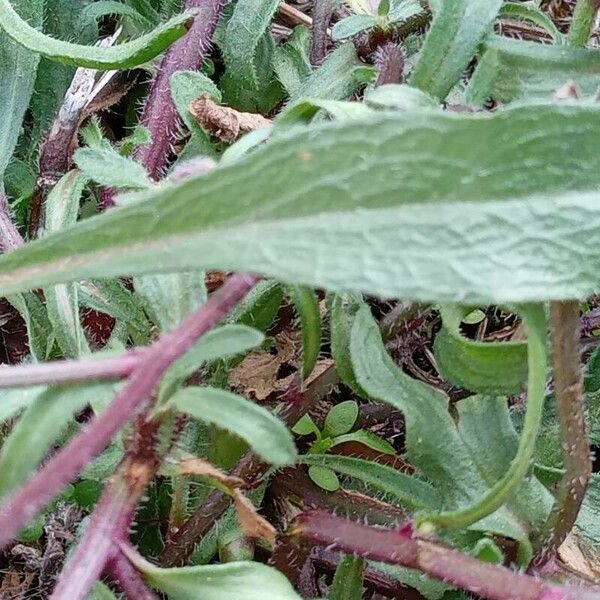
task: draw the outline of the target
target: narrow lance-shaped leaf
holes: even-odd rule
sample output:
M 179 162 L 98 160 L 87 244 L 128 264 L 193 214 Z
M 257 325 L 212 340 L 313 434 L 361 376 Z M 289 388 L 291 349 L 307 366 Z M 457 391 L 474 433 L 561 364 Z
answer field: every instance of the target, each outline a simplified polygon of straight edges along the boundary
M 242 438 L 265 460 L 276 466 L 281 466 L 294 463 L 296 452 L 292 436 L 283 423 L 266 409 L 240 396 L 225 390 L 208 387 L 186 387 L 175 393 L 169 402 L 169 406 L 205 422 L 216 425 Z
M 21 46 L 9 38 L 8 34 L 0 29 L 0 87 L 0 192 L 3 188 L 2 179 L 13 152 L 21 129 L 22 119 L 28 106 L 33 89 L 39 57 L 36 53 Z M 40 27 L 43 21 L 43 0 L 20 0 L 17 5 L 23 18 L 33 26 Z
M 417 62 L 409 78 L 410 84 L 443 100 L 457 82 L 475 53 L 478 45 L 487 33 L 502 4 L 502 0 L 456 0 L 452 2 L 442 2 L 436 11 Z
M 7 294 L 78 279 L 205 268 L 256 272 L 288 282 L 335 290 L 356 290 L 382 296 L 428 301 L 492 304 L 584 296 L 600 288 L 600 214 L 596 192 L 570 190 L 595 190 L 600 183 L 596 129 L 600 127 L 600 112 L 592 105 L 537 105 L 511 109 L 488 115 L 461 115 L 425 110 L 394 114 L 376 114 L 361 121 L 334 122 L 288 131 L 236 163 L 145 194 L 144 201 L 85 220 L 67 230 L 49 235 L 0 258 L 0 292 Z
M 76 44 L 53 38 L 45 35 L 20 18 L 8 0 L 0 0 L 0 27 L 19 44 L 32 51 L 62 63 L 97 69 L 121 69 L 132 68 L 150 60 L 162 52 L 174 41 L 186 33 L 188 24 L 194 13 L 187 12 L 172 18 L 167 22 L 157 27 L 151 32 L 131 41 L 113 47 L 105 48 Z
M 294 286 L 290 288 L 290 295 L 300 319 L 302 338 L 302 375 L 305 380 L 312 371 L 317 361 L 321 347 L 321 324 L 319 304 L 318 298 L 314 290 L 303 286 Z
M 491 97 L 502 103 L 518 100 L 547 99 L 552 97 L 558 89 L 568 81 L 573 81 L 583 95 L 595 94 L 598 86 L 597 74 L 600 67 L 600 54 L 597 50 L 550 45 L 511 39 L 490 34 L 486 39 L 482 47 L 482 55 L 467 88 L 467 101 L 472 104 L 481 104 Z
M 45 295 L 48 316 L 52 325 L 56 339 L 64 355 L 73 358 L 90 351 L 79 317 L 78 289 L 76 283 L 68 283 L 46 288 Z M 80 200 L 87 178 L 78 171 L 74 170 L 62 177 L 52 190 L 46 201 L 46 228 L 48 232 L 59 231 L 77 221 Z

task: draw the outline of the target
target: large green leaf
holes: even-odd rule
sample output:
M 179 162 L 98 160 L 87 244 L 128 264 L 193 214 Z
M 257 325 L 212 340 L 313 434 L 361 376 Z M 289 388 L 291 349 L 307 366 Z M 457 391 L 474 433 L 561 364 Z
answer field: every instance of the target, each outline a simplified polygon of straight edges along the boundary
M 409 83 L 443 100 L 457 82 L 474 55 L 479 44 L 487 33 L 502 4 L 502 0 L 455 0 L 451 2 L 442 2 L 436 11 L 418 60 L 409 78 Z
M 33 89 L 39 59 L 39 55 L 17 44 L 0 28 L 0 182 L 0 190 L 4 172 L 10 160 L 21 130 L 23 116 L 28 106 Z M 27 22 L 36 27 L 40 27 L 43 20 L 43 0 L 20 0 L 15 5 L 21 15 Z
M 157 567 L 138 557 L 133 558 L 134 564 L 149 584 L 163 592 L 172 600 L 196 600 L 200 597 L 204 600 L 284 600 L 301 600 L 284 575 L 275 569 L 256 562 L 234 562 L 225 564 L 163 569 Z
M 137 66 L 153 58 L 162 52 L 173 42 L 186 33 L 189 22 L 193 15 L 191 11 L 177 16 L 148 33 L 134 40 L 109 48 L 102 48 L 71 43 L 47 36 L 30 25 L 17 14 L 9 0 L 0 0 L 0 27 L 19 44 L 32 51 L 65 64 L 101 69 L 122 69 Z
M 351 354 L 356 376 L 361 386 L 374 399 L 391 404 L 404 413 L 406 424 L 406 445 L 408 459 L 434 486 L 442 496 L 445 510 L 463 509 L 476 503 L 486 496 L 496 481 L 488 483 L 477 466 L 469 448 L 460 435 L 448 409 L 448 399 L 446 395 L 432 387 L 408 376 L 395 364 L 383 345 L 377 324 L 371 315 L 367 306 L 358 311 L 352 328 L 351 343 Z M 525 564 L 531 559 L 531 547 L 526 526 L 508 507 L 504 506 L 469 527 L 474 530 L 495 532 L 518 540 L 520 545 L 520 560 Z
M 278 467 L 293 463 L 296 457 L 296 451 L 293 438 L 283 422 L 264 408 L 240 396 L 222 389 L 207 387 L 185 387 L 176 392 L 169 402 L 170 406 L 195 418 L 218 426 L 242 438 L 265 460 Z
M 473 104 L 481 104 L 491 97 L 498 102 L 505 103 L 520 99 L 551 98 L 557 90 L 569 81 L 573 81 L 583 94 L 587 95 L 596 93 L 598 89 L 598 72 L 600 68 L 600 51 L 589 49 L 549 45 L 511 39 L 490 34 L 483 45 L 482 54 L 467 90 L 467 101 Z
M 376 114 L 361 121 L 336 122 L 288 131 L 236 163 L 146 194 L 147 200 L 94 217 L 0 257 L 0 293 L 8 294 L 76 279 L 203 268 L 254 271 L 289 282 L 418 300 L 482 304 L 579 297 L 600 289 L 600 211 L 596 192 L 570 192 L 574 190 L 597 190 L 600 178 L 596 131 L 600 126 L 600 112 L 595 106 L 539 105 L 508 110 L 489 115 L 466 116 L 425 110 L 395 114 Z

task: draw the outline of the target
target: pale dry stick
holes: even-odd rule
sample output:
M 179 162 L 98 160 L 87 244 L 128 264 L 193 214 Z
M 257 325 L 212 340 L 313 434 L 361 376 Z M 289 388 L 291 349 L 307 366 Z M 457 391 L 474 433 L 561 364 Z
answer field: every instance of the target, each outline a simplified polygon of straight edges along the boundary
M 49 460 L 42 469 L 35 474 L 0 506 L 0 547 L 6 546 L 19 530 L 35 516 L 67 483 L 73 479 L 86 464 L 106 447 L 112 437 L 138 413 L 151 394 L 156 384 L 175 360 L 184 353 L 205 333 L 242 300 L 258 280 L 257 276 L 246 274 L 238 274 L 233 276 L 196 311 L 180 323 L 178 327 L 150 347 L 144 358 L 132 373 L 109 407 Z
M 22 245 L 24 241 L 13 221 L 10 212 L 10 208 L 5 194 L 0 190 L 0 252 L 6 252 L 14 249 Z

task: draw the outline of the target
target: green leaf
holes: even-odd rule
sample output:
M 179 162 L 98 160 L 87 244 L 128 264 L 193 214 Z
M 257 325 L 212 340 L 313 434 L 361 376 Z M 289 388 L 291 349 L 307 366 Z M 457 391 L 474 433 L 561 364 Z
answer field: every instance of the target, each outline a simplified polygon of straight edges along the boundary
M 205 284 L 205 276 L 203 271 L 192 271 L 190 272 L 151 275 L 135 278 L 134 283 L 136 294 L 142 298 L 147 312 L 163 334 L 170 331 L 186 317 L 207 300 L 207 292 Z
M 424 12 L 423 6 L 419 0 L 391 0 L 391 4 L 388 16 L 389 23 L 397 23 L 406 21 L 411 18 Z
M 217 565 L 209 565 L 164 569 L 154 566 L 137 555 L 130 558 L 149 584 L 168 595 L 171 600 L 196 600 L 201 596 L 203 600 L 271 600 L 301 600 L 284 575 L 275 569 L 256 562 L 236 562 Z
M 0 29 L 0 79 L 3 83 L 0 87 L 0 140 L 0 191 L 2 187 L 2 179 L 15 147 L 22 125 L 22 120 L 29 103 L 33 90 L 39 59 L 39 55 L 18 45 L 8 37 L 6 33 Z M 15 5 L 23 18 L 36 27 L 40 27 L 43 21 L 44 0 L 20 0 Z
M 493 540 L 489 538 L 481 538 L 476 544 L 472 551 L 473 555 L 480 560 L 497 565 L 503 565 L 505 558 L 503 552 Z
M 219 104 L 222 100 L 221 93 L 212 80 L 200 72 L 192 71 L 177 71 L 170 77 L 171 95 L 178 112 L 186 126 L 192 135 L 193 141 L 187 144 L 193 143 L 195 153 L 215 156 L 215 149 L 209 134 L 203 129 L 193 117 L 190 111 L 191 103 L 204 93 L 208 93 L 211 99 Z
M 139 124 L 134 126 L 131 132 L 119 142 L 118 147 L 119 153 L 123 156 L 130 156 L 137 146 L 146 146 L 151 144 L 151 135 L 149 129 Z
M 326 416 L 322 435 L 331 437 L 341 435 L 350 431 L 355 423 L 359 412 L 358 405 L 355 401 L 350 400 L 334 405 Z
M 356 290 L 380 296 L 429 301 L 487 304 L 582 297 L 600 289 L 600 251 L 594 235 L 600 230 L 600 211 L 595 193 L 569 190 L 595 190 L 600 182 L 596 129 L 600 127 L 600 111 L 592 105 L 537 105 L 478 115 L 459 115 L 434 111 L 376 114 L 361 121 L 334 122 L 286 132 L 240 161 L 190 179 L 141 194 L 146 200 L 93 217 L 0 257 L 0 290 L 3 295 L 79 279 L 206 268 L 257 272 L 287 282 L 334 290 Z
M 45 386 L 37 386 L 33 387 L 8 389 L 2 389 L 2 398 L 0 402 L 0 422 L 4 422 L 22 409 L 28 407 L 39 396 L 46 390 Z
M 417 62 L 409 78 L 408 83 L 442 100 L 446 97 L 452 88 L 459 80 L 464 70 L 474 55 L 479 44 L 491 28 L 492 23 L 502 4 L 502 0 L 456 0 L 452 2 L 442 2 L 435 13 Z
M 289 288 L 290 296 L 300 320 L 302 337 L 302 373 L 303 379 L 306 379 L 312 371 L 317 361 L 321 348 L 321 321 L 318 296 L 313 289 L 303 286 L 293 286 Z
M 590 393 L 597 393 L 600 389 L 600 344 L 594 350 L 588 360 L 586 365 L 585 378 L 585 390 Z
M 309 435 L 314 434 L 318 441 L 321 437 L 321 433 L 317 426 L 312 419 L 308 413 L 306 413 L 299 419 L 295 425 L 291 428 L 292 432 L 298 435 Z
M 333 442 L 332 447 L 346 442 L 357 442 L 377 451 L 387 454 L 394 455 L 396 450 L 394 448 L 389 442 L 370 431 L 366 430 L 359 430 L 357 431 L 336 437 L 331 441 Z
M 56 340 L 65 357 L 76 358 L 89 352 L 89 348 L 83 328 L 80 321 L 79 311 L 78 290 L 76 283 L 68 283 L 46 288 L 44 292 L 49 319 L 53 329 Z M 58 231 L 75 223 L 78 215 L 80 199 L 87 180 L 86 176 L 74 169 L 62 177 L 52 189 L 46 200 L 46 215 L 45 224 L 47 232 Z
M 443 375 L 452 383 L 476 392 L 485 393 L 515 394 L 520 392 L 527 378 L 527 344 L 523 342 L 481 342 L 465 338 L 460 331 L 460 323 L 467 314 L 471 312 L 471 308 L 463 308 L 456 305 L 445 305 L 441 310 L 443 326 L 435 338 L 434 349 L 436 362 Z
M 113 385 L 102 383 L 65 387 L 57 386 L 48 388 L 37 396 L 28 406 L 4 442 L 0 451 L 0 496 L 4 496 L 25 481 L 39 464 L 53 444 L 73 419 L 73 414 L 82 408 L 97 396 L 112 392 Z
M 568 81 L 572 81 L 584 96 L 596 94 L 598 86 L 597 73 L 600 68 L 600 54 L 597 50 L 542 44 L 511 39 L 494 35 L 489 35 L 482 47 L 482 55 L 467 88 L 467 101 L 471 104 L 482 104 L 491 97 L 501 103 L 519 100 L 549 99 Z
M 351 37 L 361 32 L 369 29 L 377 25 L 379 21 L 377 16 L 362 14 L 356 14 L 344 18 L 335 23 L 335 24 L 332 28 L 331 35 L 332 39 L 336 41 Z
M 179 390 L 171 398 L 168 405 L 197 419 L 213 424 L 234 434 L 243 439 L 265 460 L 278 467 L 293 463 L 296 457 L 296 451 L 293 438 L 283 422 L 264 408 L 240 396 L 221 389 L 208 387 L 187 387 Z
M 370 461 L 346 456 L 327 454 L 308 454 L 297 457 L 297 463 L 329 469 L 341 474 L 357 479 L 366 485 L 383 493 L 388 494 L 401 504 L 413 508 L 422 508 L 435 509 L 441 507 L 441 498 L 438 492 L 428 483 L 384 465 Z
M 122 69 L 131 68 L 145 63 L 164 51 L 172 43 L 186 33 L 189 22 L 194 13 L 189 11 L 175 17 L 157 27 L 151 32 L 131 41 L 116 46 L 104 48 L 75 44 L 50 37 L 42 33 L 20 18 L 13 8 L 9 0 L 0 0 L 0 27 L 19 44 L 32 51 L 62 63 L 97 69 Z
M 171 365 L 161 382 L 159 389 L 159 401 L 163 402 L 171 396 L 178 386 L 182 384 L 186 378 L 208 361 L 238 354 L 260 345 L 264 339 L 264 335 L 258 330 L 239 324 L 235 325 L 231 324 L 210 330 L 189 350 Z
M 439 102 L 433 97 L 419 89 L 405 84 L 386 84 L 365 91 L 364 103 L 371 108 L 382 110 L 409 110 L 419 108 L 439 108 Z
M 267 31 L 272 18 L 279 4 L 279 0 L 238 0 L 226 28 L 222 50 L 226 71 L 220 86 L 228 103 L 233 104 L 240 110 L 255 110 L 261 107 L 272 72 L 270 66 L 274 45 Z
M 363 304 L 362 300 L 359 295 L 345 294 L 337 294 L 332 297 L 330 305 L 330 336 L 331 352 L 337 372 L 342 382 L 353 390 L 359 397 L 368 397 L 362 389 L 356 379 L 350 356 L 350 335 L 353 321 L 356 314 Z
M 306 79 L 295 93 L 291 95 L 290 100 L 292 104 L 301 99 L 308 98 L 336 100 L 346 99 L 360 87 L 376 76 L 377 69 L 366 66 L 360 62 L 353 44 L 342 44 L 327 56 L 323 63 Z
M 315 117 L 319 117 L 324 114 L 334 119 L 360 119 L 371 114 L 372 110 L 364 103 L 333 100 L 326 100 L 315 98 L 311 98 L 298 101 L 293 104 L 287 106 L 277 117 L 275 123 L 276 127 L 273 132 L 276 136 L 279 128 L 288 126 L 299 123 L 311 122 Z
M 257 284 L 236 307 L 232 310 L 227 319 L 229 323 L 236 323 L 243 324 L 263 332 L 267 330 L 275 319 L 283 301 L 283 291 L 281 286 L 275 281 L 262 281 Z
M 132 159 L 121 155 L 107 143 L 97 147 L 89 147 L 80 149 L 75 152 L 74 161 L 82 172 L 89 178 L 106 187 L 142 189 L 150 187 L 150 181 L 144 167 Z
M 528 21 L 538 26 L 551 36 L 553 40 L 556 44 L 565 44 L 564 38 L 550 17 L 533 2 L 504 2 L 499 11 L 498 16 L 504 18 L 519 19 Z
M 476 466 L 469 449 L 460 436 L 448 409 L 448 399 L 445 394 L 405 374 L 393 361 L 383 345 L 377 325 L 370 314 L 370 310 L 366 306 L 358 312 L 352 329 L 351 344 L 351 354 L 355 372 L 359 383 L 372 398 L 392 405 L 404 413 L 406 425 L 406 444 L 408 460 L 433 483 L 443 499 L 445 511 L 457 511 L 477 505 L 482 498 L 487 498 L 496 486 L 497 480 L 491 488 Z M 492 531 L 517 540 L 520 544 L 519 557 L 521 562 L 525 564 L 531 559 L 531 546 L 525 526 L 505 506 L 467 526 L 471 530 Z
M 104 584 L 100 582 L 95 582 L 94 586 L 87 599 L 88 600 L 118 600 L 111 590 Z
M 340 483 L 337 476 L 333 470 L 319 466 L 311 465 L 308 470 L 308 474 L 311 480 L 317 485 L 326 491 L 333 492 L 340 488 Z
M 597 549 L 600 549 L 600 524 L 597 517 L 600 509 L 600 473 L 593 473 L 591 477 L 585 497 L 580 511 L 577 518 L 576 527 L 580 532 L 594 544 Z
M 306 26 L 296 26 L 287 41 L 283 44 L 278 45 L 274 50 L 271 63 L 276 76 L 291 97 L 295 95 L 301 87 L 303 83 L 310 74 L 312 70 L 309 57 L 311 38 L 311 32 Z
M 111 15 L 121 16 L 127 17 L 145 27 L 152 27 L 152 22 L 134 8 L 125 3 L 114 0 L 98 0 L 83 7 L 79 18 L 81 28 L 85 28 L 89 23 L 94 23 L 106 16 Z
M 363 592 L 362 575 L 365 565 L 364 559 L 356 556 L 344 555 L 340 560 L 336 569 L 329 595 L 329 600 L 361 600 L 363 596 Z
M 31 354 L 35 361 L 42 361 L 48 358 L 52 350 L 54 343 L 54 337 L 53 328 L 50 322 L 46 308 L 40 299 L 35 293 L 31 293 L 15 294 L 7 296 L 7 300 L 20 314 L 24 320 L 26 325 L 29 348 Z

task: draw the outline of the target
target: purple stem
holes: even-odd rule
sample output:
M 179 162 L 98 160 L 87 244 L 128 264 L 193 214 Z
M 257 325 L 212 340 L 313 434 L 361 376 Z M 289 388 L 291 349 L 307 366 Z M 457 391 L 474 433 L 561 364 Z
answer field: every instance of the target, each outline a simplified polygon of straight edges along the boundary
M 130 375 L 135 368 L 140 364 L 147 352 L 147 348 L 135 348 L 115 357 L 99 358 L 86 358 L 74 360 L 64 360 L 45 363 L 34 363 L 0 367 L 0 389 L 5 388 L 24 387 L 41 384 L 51 384 L 80 382 L 85 381 L 118 380 Z
M 313 66 L 319 66 L 326 57 L 329 43 L 328 27 L 333 13 L 333 4 L 332 0 L 313 0 L 312 25 L 312 42 L 310 52 L 310 61 Z
M 152 84 L 139 122 L 150 130 L 152 144 L 138 147 L 134 157 L 146 168 L 153 179 L 159 180 L 166 166 L 169 153 L 179 120 L 176 108 L 170 94 L 170 76 L 177 71 L 197 69 L 203 61 L 210 46 L 215 29 L 222 10 L 228 0 L 186 0 L 184 9 L 198 9 L 198 13 L 188 33 L 169 48 L 162 59 L 157 75 Z
M 115 552 L 109 560 L 106 567 L 106 572 L 118 585 L 128 600 L 159 600 L 159 596 L 149 589 L 138 572 L 127 558 L 120 550 Z
M 138 418 L 132 440 L 129 445 L 126 456 L 106 486 L 87 527 L 71 558 L 61 573 L 50 600 L 60 600 L 64 598 L 71 600 L 85 600 L 91 588 L 115 552 L 115 544 L 126 540 L 139 501 L 160 464 L 160 460 L 156 450 L 158 433 L 161 423 L 157 420 L 148 420 L 143 413 Z
M 534 577 L 481 561 L 435 542 L 415 537 L 411 527 L 406 527 L 396 530 L 382 529 L 355 523 L 322 511 L 313 511 L 299 515 L 290 526 L 288 535 L 302 538 L 318 545 L 390 564 L 401 565 L 414 569 L 490 600 L 600 600 L 600 591 L 596 589 L 557 586 Z
M 49 460 L 43 468 L 34 475 L 0 507 L 0 548 L 5 547 L 20 529 L 59 492 L 62 487 L 72 480 L 87 463 L 104 449 L 115 434 L 132 419 L 151 394 L 156 384 L 174 361 L 185 352 L 239 302 L 252 288 L 258 280 L 256 276 L 248 274 L 236 274 L 231 277 L 204 305 L 180 323 L 178 327 L 150 347 L 108 409 L 92 422 Z
M 7 199 L 4 193 L 0 191 L 0 252 L 7 252 L 16 248 L 22 245 L 24 241 L 21 235 L 14 224 L 11 217 L 10 210 Z
M 380 70 L 375 85 L 380 86 L 386 84 L 401 83 L 404 78 L 405 56 L 403 50 L 398 44 L 389 41 L 380 45 L 377 49 L 374 56 L 374 64 Z

